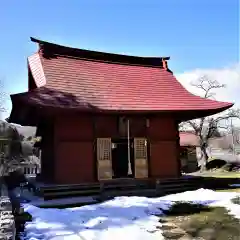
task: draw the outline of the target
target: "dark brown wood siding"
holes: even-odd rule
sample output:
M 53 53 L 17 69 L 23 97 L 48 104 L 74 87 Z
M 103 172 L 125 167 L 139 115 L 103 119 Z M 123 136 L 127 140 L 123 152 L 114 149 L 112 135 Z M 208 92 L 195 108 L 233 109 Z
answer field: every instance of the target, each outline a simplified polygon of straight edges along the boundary
M 55 133 L 54 137 L 55 147 L 55 181 L 58 183 L 70 183 L 93 182 L 97 180 L 96 171 L 96 158 L 94 148 L 94 144 L 97 138 L 119 138 L 118 125 L 118 120 L 119 116 L 115 115 L 82 115 L 57 117 L 55 123 Z M 161 116 L 149 117 L 136 115 L 130 117 L 130 133 L 131 137 L 147 137 L 149 144 L 149 177 L 156 178 L 171 177 L 175 177 L 179 176 L 178 150 L 177 143 L 178 131 L 176 122 L 170 117 Z M 149 119 L 148 125 L 146 119 Z
M 53 120 L 49 120 L 44 122 L 41 127 L 42 131 L 42 135 L 41 148 L 42 151 L 41 156 L 41 175 L 45 182 L 52 182 L 54 181 L 55 167 L 55 157 L 54 152 L 55 154 L 54 147 L 54 129 L 54 122 Z
M 175 177 L 179 176 L 178 152 L 176 143 L 177 139 L 177 126 L 175 120 L 169 117 L 160 116 L 156 117 L 150 118 L 150 122 L 148 132 L 148 136 L 150 143 L 150 159 L 149 163 L 150 177 L 154 178 Z
M 60 184 L 61 183 L 70 183 L 94 182 L 94 164 L 93 144 L 94 140 L 93 131 L 93 117 L 88 115 L 78 115 L 80 116 L 59 117 L 56 119 L 55 130 L 55 148 L 56 162 L 55 166 L 56 170 L 56 174 L 55 181 Z

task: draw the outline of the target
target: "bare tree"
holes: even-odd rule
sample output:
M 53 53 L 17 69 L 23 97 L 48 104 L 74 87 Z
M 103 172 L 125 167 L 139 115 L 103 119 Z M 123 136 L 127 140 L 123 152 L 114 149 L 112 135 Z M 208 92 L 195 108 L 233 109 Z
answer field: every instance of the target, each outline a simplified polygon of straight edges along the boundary
M 206 165 L 208 158 L 207 150 L 208 144 L 208 140 L 213 137 L 221 136 L 219 130 L 224 129 L 226 130 L 229 129 L 228 120 L 232 118 L 240 118 L 240 109 L 231 109 L 226 111 L 222 114 L 218 116 L 214 116 L 204 117 L 199 119 L 187 121 L 180 124 L 180 130 L 191 129 L 199 138 L 200 152 L 197 156 L 198 164 L 200 167 L 200 171 L 204 171 L 206 169 Z M 203 92 L 203 98 L 213 98 L 215 94 L 214 90 L 226 87 L 224 84 L 220 84 L 218 81 L 210 79 L 208 76 L 204 76 L 200 78 L 195 82 L 192 82 L 191 85 L 199 89 Z
M 233 139 L 232 143 L 238 145 L 240 144 L 240 128 L 235 126 L 233 126 L 232 129 L 229 129 L 229 134 L 232 135 L 232 141 Z
M 5 91 L 4 90 L 4 86 L 3 81 L 0 80 L 0 116 L 1 118 L 1 113 L 5 111 L 6 111 L 5 105 L 6 95 Z

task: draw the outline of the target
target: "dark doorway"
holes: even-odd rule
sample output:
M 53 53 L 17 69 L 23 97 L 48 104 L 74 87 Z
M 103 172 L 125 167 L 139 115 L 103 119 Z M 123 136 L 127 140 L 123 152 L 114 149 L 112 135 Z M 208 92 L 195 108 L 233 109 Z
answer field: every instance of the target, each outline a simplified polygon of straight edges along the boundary
M 130 176 L 128 173 L 128 140 L 124 138 L 125 139 L 122 139 L 112 140 L 112 166 L 114 175 L 113 178 L 122 178 L 133 177 L 134 175 L 134 168 L 133 149 L 133 141 L 131 138 L 130 143 L 130 158 L 132 173 Z

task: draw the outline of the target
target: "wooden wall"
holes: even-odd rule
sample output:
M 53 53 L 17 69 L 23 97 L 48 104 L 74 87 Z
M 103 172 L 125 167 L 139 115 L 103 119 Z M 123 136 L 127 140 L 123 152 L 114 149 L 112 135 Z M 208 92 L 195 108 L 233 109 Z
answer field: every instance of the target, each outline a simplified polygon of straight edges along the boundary
M 41 159 L 41 179 L 44 179 L 45 182 L 54 182 L 55 166 L 54 162 L 55 160 L 54 152 L 55 154 L 54 147 L 54 122 L 50 120 L 44 122 L 41 127 L 42 131 L 42 137 L 41 146 L 42 150 Z
M 179 177 L 179 166 L 180 164 L 178 154 L 179 154 L 178 143 L 178 127 L 174 119 L 164 117 L 160 118 L 156 117 L 150 119 L 150 124 L 148 132 L 148 136 L 150 143 L 150 177 L 154 178 L 175 177 Z
M 97 137 L 105 137 L 118 138 L 118 117 L 115 115 L 102 116 L 82 115 L 77 116 L 59 117 L 55 119 L 55 133 L 54 137 L 55 151 L 55 181 L 60 184 L 63 183 L 70 183 L 92 182 L 97 180 L 96 171 L 96 163 L 94 149 L 95 141 Z M 178 159 L 177 139 L 178 135 L 175 122 L 171 118 L 157 117 L 149 117 L 149 127 L 146 126 L 146 117 L 135 116 L 131 118 L 131 137 L 146 137 L 150 143 L 149 150 L 150 155 L 149 168 L 149 177 L 175 177 L 179 174 L 177 157 Z
M 94 182 L 94 172 L 95 164 L 94 166 L 93 143 L 94 140 L 93 135 L 93 118 L 88 116 L 71 116 L 73 117 L 60 117 L 56 119 L 55 124 L 55 153 L 56 159 L 55 166 L 56 170 L 55 177 L 55 181 L 58 183 L 69 183 Z

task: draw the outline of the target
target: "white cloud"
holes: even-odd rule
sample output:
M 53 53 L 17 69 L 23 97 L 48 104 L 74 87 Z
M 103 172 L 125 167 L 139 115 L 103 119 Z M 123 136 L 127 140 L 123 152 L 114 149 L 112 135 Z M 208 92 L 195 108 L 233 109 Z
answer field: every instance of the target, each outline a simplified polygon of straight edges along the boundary
M 176 74 L 177 79 L 181 82 L 183 86 L 193 93 L 201 96 L 201 91 L 198 89 L 190 85 L 190 82 L 195 80 L 204 75 L 208 75 L 211 79 L 216 80 L 221 84 L 226 84 L 226 88 L 218 89 L 214 92 L 216 92 L 215 99 L 221 101 L 228 101 L 235 103 L 236 107 L 240 107 L 240 63 L 238 63 L 233 66 L 220 69 L 197 69 L 189 72 L 185 72 L 180 74 Z
M 204 75 L 208 75 L 211 79 L 216 80 L 221 84 L 225 84 L 226 88 L 216 89 L 215 93 L 217 94 L 213 97 L 217 100 L 222 101 L 232 102 L 235 104 L 233 108 L 240 108 L 240 63 L 237 63 L 237 64 L 227 67 L 219 69 L 197 69 L 192 71 L 180 73 L 181 74 L 175 74 L 176 77 L 181 84 L 189 91 L 197 95 L 201 96 L 202 94 L 201 90 L 195 87 L 191 86 L 191 82 L 196 80 L 200 77 Z M 238 120 L 239 121 L 233 121 L 238 125 L 240 121 Z

